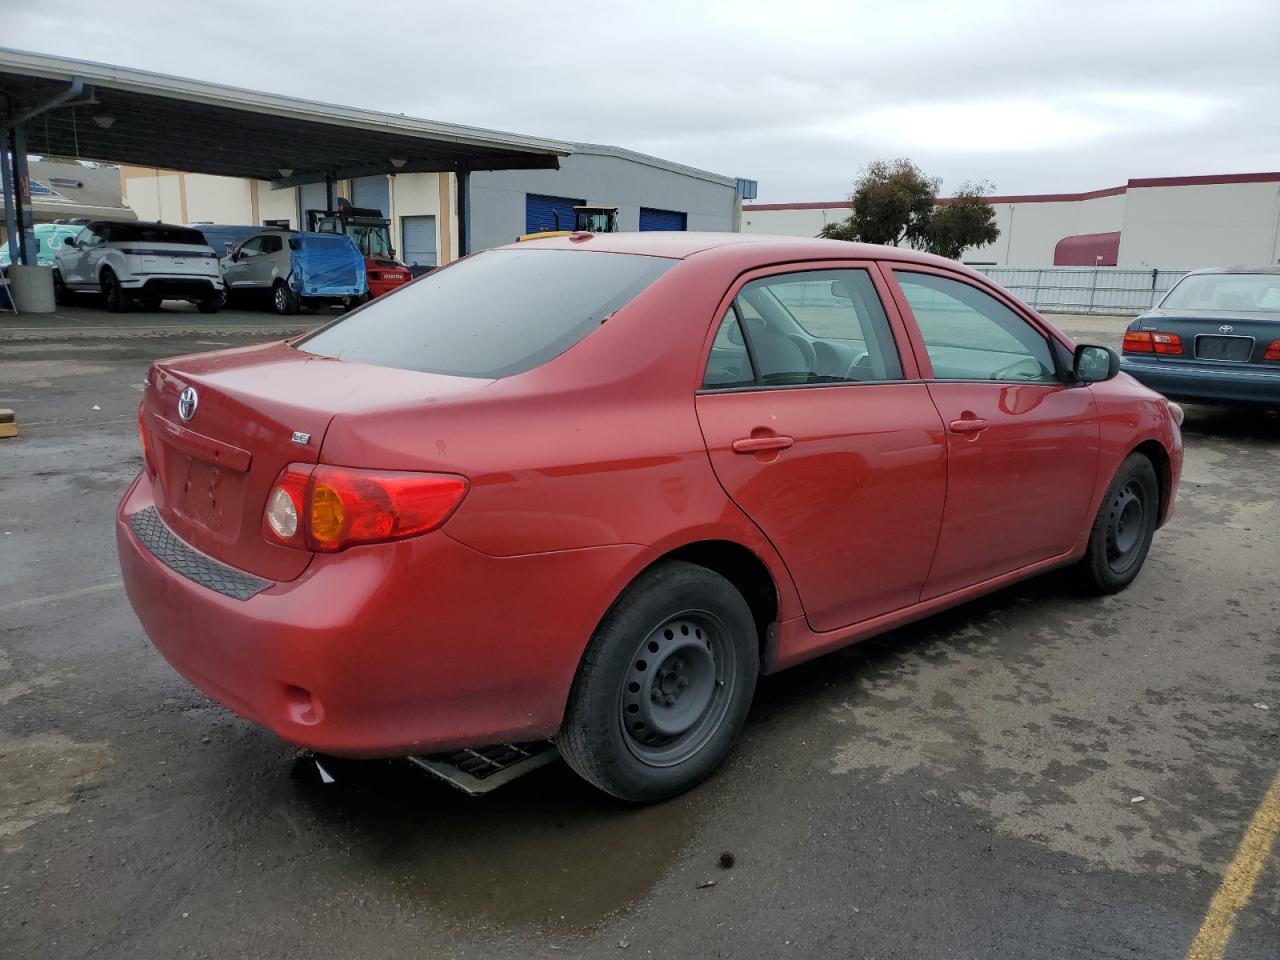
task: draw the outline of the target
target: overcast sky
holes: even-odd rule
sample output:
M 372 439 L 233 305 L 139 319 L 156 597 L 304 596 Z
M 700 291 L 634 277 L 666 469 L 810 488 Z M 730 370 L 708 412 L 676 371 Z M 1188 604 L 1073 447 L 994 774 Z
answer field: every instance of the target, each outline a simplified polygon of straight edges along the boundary
M 267 0 L 96 0 L 49 3 L 0 0 L 0 44 L 343 104 L 556 138 L 620 145 L 725 174 L 757 179 L 764 202 L 838 199 L 847 195 L 858 168 L 873 159 L 906 155 L 943 180 L 944 194 L 965 179 L 989 178 L 1001 193 L 1076 191 L 1119 185 L 1131 177 L 1280 170 L 1280 1 L 984 2 L 822 2 L 807 0 L 528 2 L 421 3 Z

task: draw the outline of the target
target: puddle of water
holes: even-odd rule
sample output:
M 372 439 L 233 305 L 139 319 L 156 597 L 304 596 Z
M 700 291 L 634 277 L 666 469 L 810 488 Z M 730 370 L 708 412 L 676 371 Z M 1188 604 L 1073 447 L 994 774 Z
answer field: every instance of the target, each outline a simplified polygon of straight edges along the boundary
M 585 784 L 560 762 L 530 774 L 482 798 L 469 797 L 400 762 L 347 762 L 325 759 L 336 783 L 321 784 L 313 763 L 301 759 L 294 768 L 297 793 L 325 830 L 342 831 L 350 849 L 396 894 L 462 926 L 534 927 L 563 930 L 588 930 L 635 905 L 662 879 L 694 838 L 703 819 L 698 791 L 657 806 L 635 807 L 613 800 Z

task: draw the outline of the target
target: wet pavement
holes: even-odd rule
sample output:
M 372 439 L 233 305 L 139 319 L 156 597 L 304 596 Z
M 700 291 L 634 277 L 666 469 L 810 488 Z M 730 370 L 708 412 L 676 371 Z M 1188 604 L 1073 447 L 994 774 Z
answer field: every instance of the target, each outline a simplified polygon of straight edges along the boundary
M 1186 467 L 1175 521 L 1158 534 L 1147 567 L 1130 590 L 1102 601 L 1079 593 L 1066 574 L 1049 575 L 763 681 L 742 741 L 723 772 L 692 794 L 647 810 L 626 807 L 593 791 L 557 763 L 482 799 L 469 798 L 401 763 L 332 762 L 333 785 L 284 742 L 235 718 L 183 682 L 147 643 L 119 587 L 111 525 L 114 503 L 140 465 L 134 413 L 148 360 L 276 335 L 268 315 L 220 315 L 214 327 L 178 312 L 109 321 L 86 310 L 22 333 L 0 318 L 0 405 L 17 409 L 23 437 L 0 443 L 0 957 L 19 957 L 715 957 L 1184 957 L 1254 811 L 1280 767 L 1279 418 L 1189 407 Z M 1280 855 L 1273 851 L 1227 951 L 1229 960 L 1280 956 Z M 1063 319 L 1067 330 L 1114 344 L 1123 325 L 1119 320 Z

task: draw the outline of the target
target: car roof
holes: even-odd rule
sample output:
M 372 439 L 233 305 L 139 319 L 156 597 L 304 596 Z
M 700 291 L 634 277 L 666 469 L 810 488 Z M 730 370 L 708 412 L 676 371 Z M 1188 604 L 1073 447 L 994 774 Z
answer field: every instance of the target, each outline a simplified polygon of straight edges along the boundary
M 1191 275 L 1214 274 L 1280 274 L 1280 264 L 1274 265 L 1248 266 L 1238 266 L 1203 268 L 1190 271 Z
M 586 235 L 582 234 L 526 241 L 505 245 L 502 249 L 530 248 L 606 252 L 685 259 L 713 250 L 730 250 L 740 252 L 743 260 L 764 263 L 784 262 L 789 260 L 854 259 L 890 260 L 939 266 L 968 273 L 970 269 L 955 261 L 904 248 L 817 238 L 806 238 L 750 233 L 680 232 L 645 231 Z

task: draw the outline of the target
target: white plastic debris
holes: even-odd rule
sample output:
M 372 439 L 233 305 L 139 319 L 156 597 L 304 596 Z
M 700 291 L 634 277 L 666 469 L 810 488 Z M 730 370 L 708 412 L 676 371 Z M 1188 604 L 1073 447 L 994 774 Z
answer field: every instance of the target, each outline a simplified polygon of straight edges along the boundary
M 92 410 L 96 411 L 100 411 L 101 409 L 100 405 L 96 404 L 92 405 Z
M 1256 708 L 1260 710 L 1269 710 L 1270 706 L 1266 703 L 1260 702 L 1256 702 L 1252 705 Z
M 1140 803 L 1145 801 L 1146 797 L 1142 795 L 1138 795 L 1130 798 L 1130 803 Z
M 330 784 L 335 782 L 335 778 L 324 768 L 318 760 L 316 760 L 315 764 L 321 778 L 321 782 L 325 784 Z

